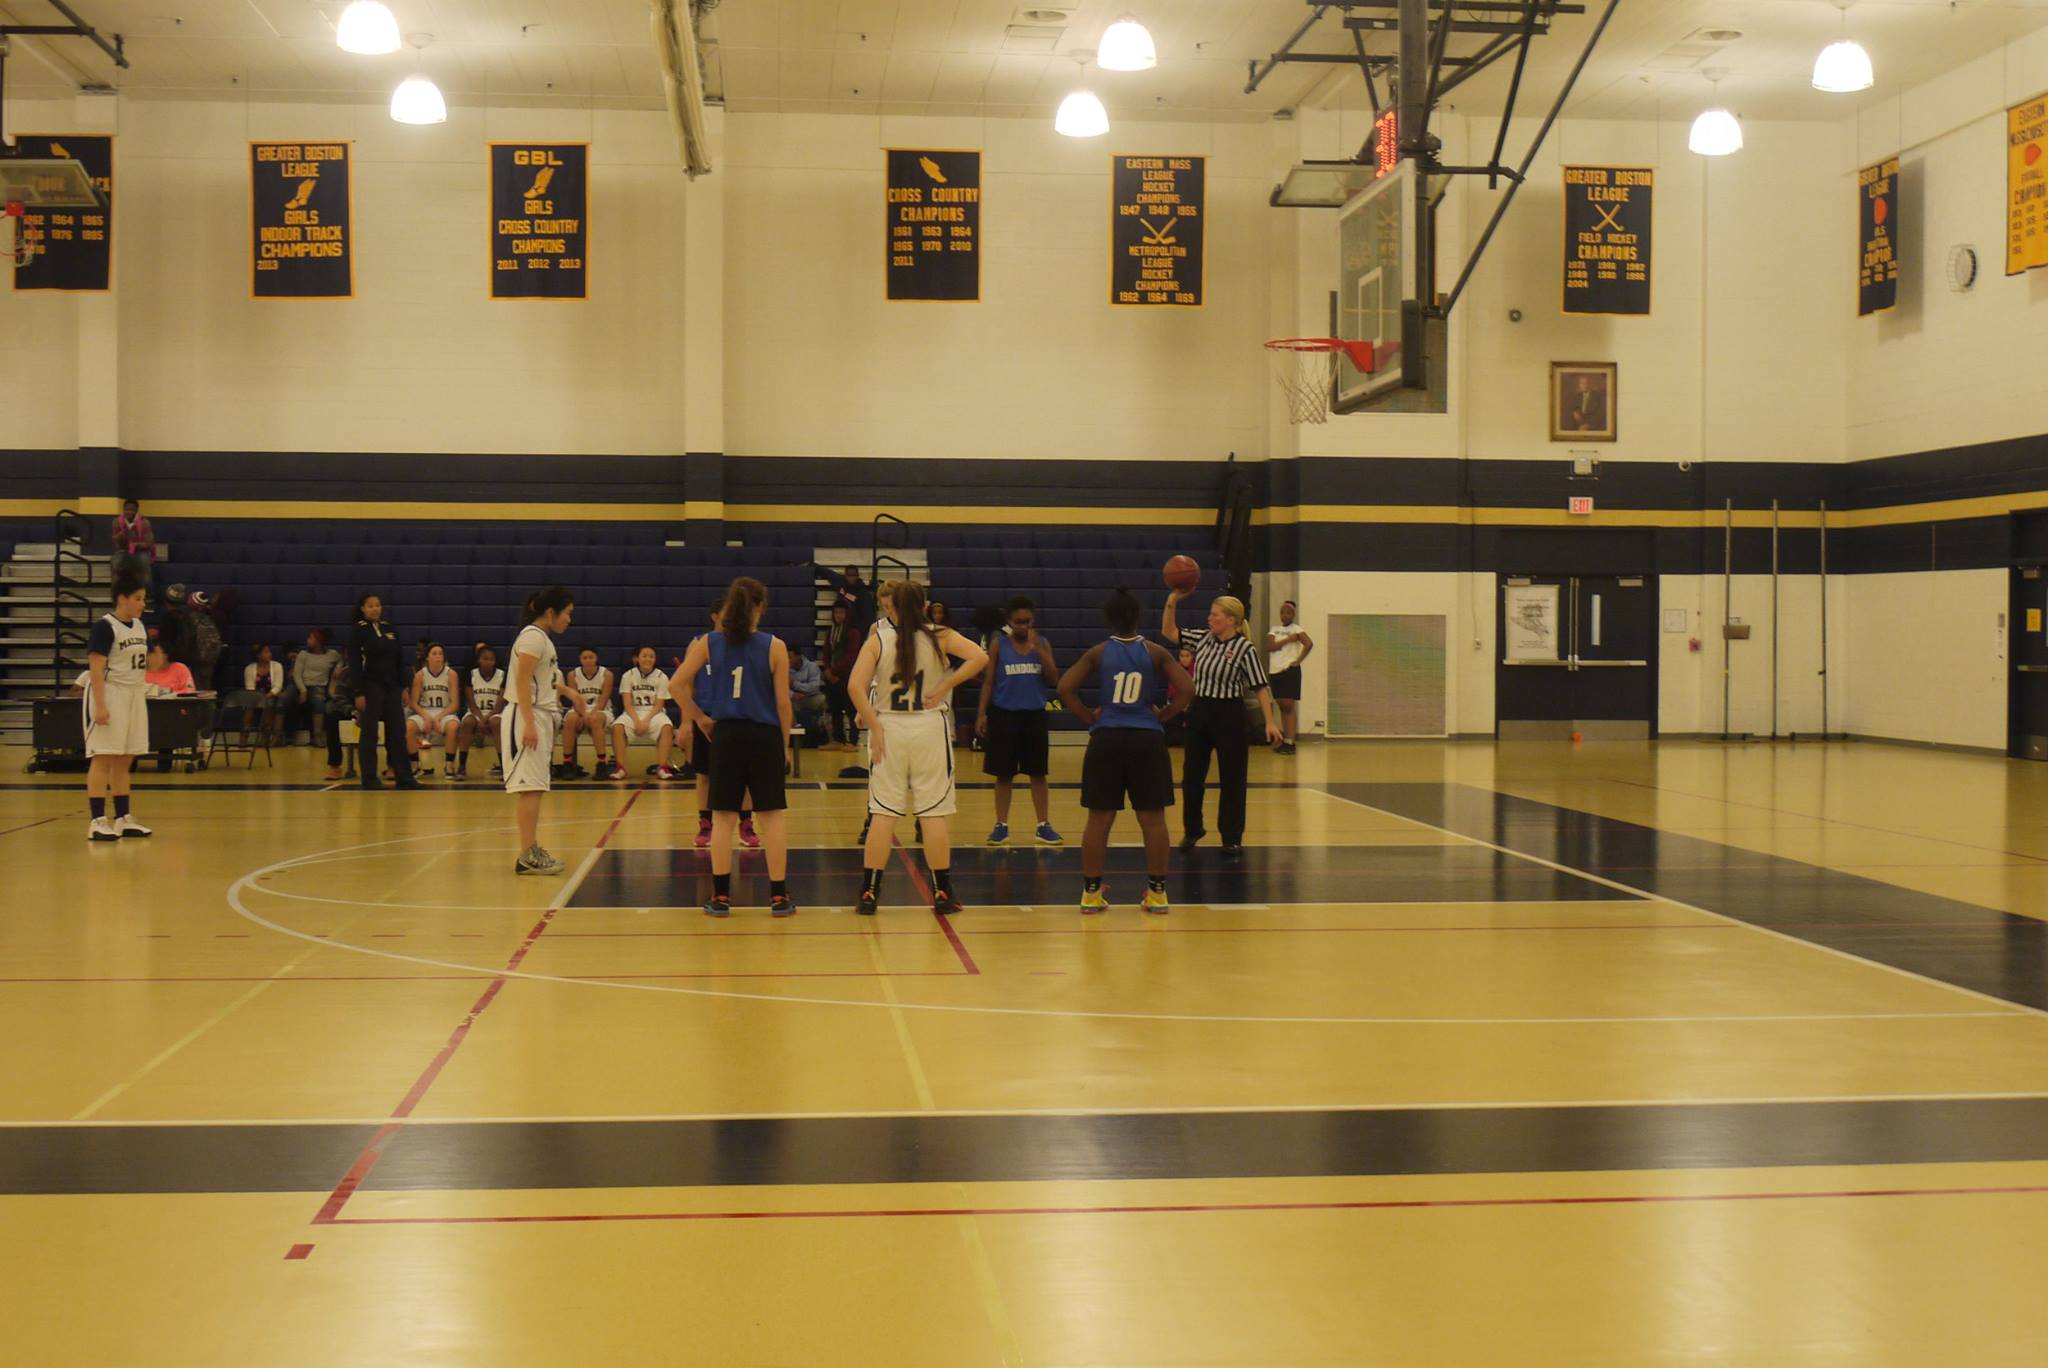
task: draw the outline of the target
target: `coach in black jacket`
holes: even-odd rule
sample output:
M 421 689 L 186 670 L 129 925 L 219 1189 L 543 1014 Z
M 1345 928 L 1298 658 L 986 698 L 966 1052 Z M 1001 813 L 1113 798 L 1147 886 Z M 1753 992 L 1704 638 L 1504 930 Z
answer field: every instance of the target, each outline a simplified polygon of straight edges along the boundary
M 384 620 L 380 596 L 367 593 L 358 601 L 355 626 L 349 642 L 348 661 L 355 681 L 360 738 L 360 782 L 365 789 L 381 789 L 377 765 L 377 733 L 381 723 L 389 765 L 400 789 L 420 788 L 412 773 L 405 741 L 404 698 L 411 679 L 401 642 Z

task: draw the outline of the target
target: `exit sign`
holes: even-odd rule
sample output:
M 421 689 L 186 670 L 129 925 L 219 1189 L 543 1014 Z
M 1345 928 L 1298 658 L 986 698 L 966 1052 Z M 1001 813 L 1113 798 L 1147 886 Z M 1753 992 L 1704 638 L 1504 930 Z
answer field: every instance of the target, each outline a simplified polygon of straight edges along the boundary
M 1568 501 L 1568 513 L 1572 515 L 1590 515 L 1594 510 L 1594 498 L 1590 496 L 1569 496 Z

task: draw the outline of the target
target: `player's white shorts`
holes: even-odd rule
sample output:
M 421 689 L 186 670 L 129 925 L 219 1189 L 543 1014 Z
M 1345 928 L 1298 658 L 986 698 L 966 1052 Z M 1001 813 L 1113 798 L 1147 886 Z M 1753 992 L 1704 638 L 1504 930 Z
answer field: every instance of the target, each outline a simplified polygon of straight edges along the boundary
M 535 746 L 525 747 L 521 740 L 524 709 L 522 705 L 512 705 L 503 710 L 500 726 L 500 764 L 504 774 L 504 787 L 508 793 L 545 792 L 550 790 L 557 716 L 544 711 L 534 712 L 537 733 Z
M 143 755 L 150 752 L 146 688 L 140 687 L 119 687 L 108 683 L 104 690 L 110 718 L 106 723 L 95 723 L 90 686 L 81 702 L 86 752 L 88 756 L 106 755 L 127 756 Z
M 657 710 L 644 721 L 638 721 L 630 715 L 623 715 L 617 719 L 618 724 L 625 727 L 628 740 L 657 740 L 662 733 L 674 727 L 672 721 L 665 711 Z
M 608 733 L 616 719 L 610 711 L 590 707 L 586 712 L 585 725 L 587 729 L 598 730 Z
M 478 739 L 495 741 L 494 733 L 502 717 L 510 709 L 501 709 L 496 719 L 487 719 L 473 710 L 464 714 L 462 719 L 463 723 L 471 728 L 473 733 Z
M 869 810 L 874 813 L 919 817 L 952 815 L 957 809 L 950 709 L 913 713 L 879 712 L 884 738 L 883 755 L 870 769 Z
M 459 728 L 460 723 L 458 715 L 452 712 L 443 715 L 437 726 L 422 714 L 416 712 L 407 714 L 409 724 L 413 724 L 423 735 L 441 734 L 445 735 L 452 734 Z

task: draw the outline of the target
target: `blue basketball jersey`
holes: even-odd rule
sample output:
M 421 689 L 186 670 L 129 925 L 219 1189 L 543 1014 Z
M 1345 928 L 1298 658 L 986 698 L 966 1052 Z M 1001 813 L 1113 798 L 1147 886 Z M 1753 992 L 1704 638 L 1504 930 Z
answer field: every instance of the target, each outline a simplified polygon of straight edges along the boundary
M 1010 634 L 1006 632 L 999 636 L 995 653 L 995 678 L 990 704 L 996 708 L 1013 711 L 1044 711 L 1050 697 L 1050 690 L 1044 678 L 1041 661 L 1036 652 L 1026 652 L 1016 647 Z
M 1152 701 L 1158 685 L 1158 671 L 1147 644 L 1142 638 L 1125 639 L 1111 638 L 1105 644 L 1099 662 L 1100 700 L 1099 715 L 1092 729 L 1144 729 L 1163 731 L 1163 725 L 1154 711 Z
M 780 720 L 775 697 L 771 663 L 772 634 L 754 631 L 742 645 L 734 646 L 722 632 L 709 637 L 710 666 L 709 705 L 700 704 L 715 720 L 741 720 L 777 726 Z
M 708 714 L 712 713 L 712 701 L 713 657 L 707 655 L 706 665 L 698 674 L 692 685 L 693 698 L 699 708 Z M 719 639 L 720 633 L 710 633 L 701 638 L 706 642 L 708 648 Z

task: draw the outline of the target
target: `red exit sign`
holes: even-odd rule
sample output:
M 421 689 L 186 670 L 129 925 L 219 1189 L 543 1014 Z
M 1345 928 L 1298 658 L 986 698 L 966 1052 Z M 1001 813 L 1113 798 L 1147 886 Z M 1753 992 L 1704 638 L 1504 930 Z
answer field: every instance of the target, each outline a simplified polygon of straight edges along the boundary
M 1591 515 L 1594 510 L 1594 498 L 1590 496 L 1568 496 L 1568 514 L 1575 515 Z

